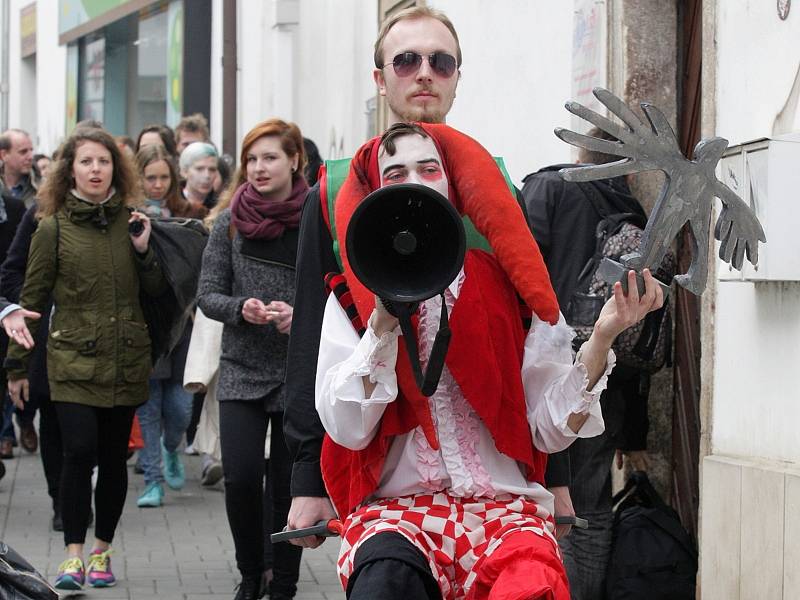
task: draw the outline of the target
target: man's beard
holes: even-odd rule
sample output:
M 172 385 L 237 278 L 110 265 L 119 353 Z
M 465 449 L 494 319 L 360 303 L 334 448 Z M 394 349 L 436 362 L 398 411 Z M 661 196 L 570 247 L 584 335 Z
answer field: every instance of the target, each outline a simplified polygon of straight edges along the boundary
M 394 112 L 400 116 L 404 122 L 417 122 L 437 124 L 445 123 L 447 115 L 453 103 L 452 97 L 449 102 L 446 102 L 446 98 L 438 95 L 438 102 L 432 103 L 434 105 L 425 105 L 427 104 L 416 105 L 410 104 L 410 98 L 408 98 L 409 102 L 404 106 L 404 110 Z M 423 87 L 420 91 L 433 92 L 429 87 Z
M 415 122 L 438 124 L 445 123 L 446 116 L 447 112 L 440 109 L 433 109 L 425 107 L 416 107 L 402 114 L 403 121 L 408 123 Z

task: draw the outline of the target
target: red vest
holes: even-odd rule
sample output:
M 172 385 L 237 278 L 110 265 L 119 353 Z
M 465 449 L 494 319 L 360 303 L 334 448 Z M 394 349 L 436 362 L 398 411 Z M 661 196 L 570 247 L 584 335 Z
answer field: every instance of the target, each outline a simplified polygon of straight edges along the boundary
M 529 424 L 521 375 L 525 336 L 521 307 L 514 288 L 494 256 L 480 250 L 469 250 L 464 265 L 466 277 L 450 317 L 452 336 L 445 362 L 468 402 L 487 428 L 500 452 L 519 462 L 528 480 L 543 483 L 547 455 L 534 447 Z M 400 391 L 396 401 L 389 404 L 384 413 L 378 433 L 365 449 L 355 452 L 338 445 L 326 434 L 323 444 L 321 463 L 323 479 L 337 513 L 343 518 L 374 493 L 379 484 L 386 456 L 394 437 L 408 432 L 421 425 L 432 448 L 439 449 L 427 398 L 417 390 L 401 336 L 396 369 Z M 353 278 L 352 273 L 345 272 L 345 278 Z

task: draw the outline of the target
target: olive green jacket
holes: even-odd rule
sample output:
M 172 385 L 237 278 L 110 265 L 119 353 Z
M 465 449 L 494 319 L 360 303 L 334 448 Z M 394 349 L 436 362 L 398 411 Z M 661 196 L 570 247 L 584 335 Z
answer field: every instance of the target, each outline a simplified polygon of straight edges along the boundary
M 102 204 L 94 204 L 77 198 L 70 193 L 59 212 L 41 220 L 32 239 L 20 304 L 31 311 L 44 312 L 51 295 L 54 302 L 47 347 L 48 377 L 52 400 L 101 407 L 136 406 L 148 399 L 148 380 L 151 370 L 150 339 L 139 300 L 140 285 L 148 295 L 157 297 L 166 290 L 166 281 L 151 249 L 142 257 L 133 248 L 128 231 L 128 213 L 117 194 Z M 30 351 L 12 342 L 6 362 L 9 380 L 24 379 Z M 41 320 L 27 323 L 34 337 L 40 323 L 47 327 L 48 315 L 43 314 Z

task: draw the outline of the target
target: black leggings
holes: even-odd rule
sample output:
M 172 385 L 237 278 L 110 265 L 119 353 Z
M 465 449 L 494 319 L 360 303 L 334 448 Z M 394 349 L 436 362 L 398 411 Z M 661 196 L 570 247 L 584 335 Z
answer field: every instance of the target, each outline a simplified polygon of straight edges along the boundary
M 52 500 L 54 510 L 60 511 L 59 495 L 63 458 L 63 449 L 60 430 L 55 405 L 48 396 L 41 395 L 39 400 L 40 404 L 39 412 L 40 416 L 39 427 L 41 460 L 47 484 L 48 492 Z
M 98 477 L 95 492 L 95 508 L 96 512 L 95 537 L 110 544 L 122 512 L 127 490 L 127 447 L 136 407 L 98 408 L 74 403 L 54 401 L 61 433 L 64 452 L 60 491 L 60 496 L 65 544 L 84 544 L 91 501 L 91 475 L 94 464 L 98 465 Z
M 347 596 L 348 600 L 370 600 L 374 599 L 389 600 L 441 600 L 441 594 L 438 583 L 432 574 L 426 558 L 415 546 L 400 534 L 392 532 L 378 533 L 365 541 L 358 549 L 354 559 L 353 572 L 348 580 Z
M 272 423 L 268 483 L 271 487 L 273 511 L 272 518 L 272 532 L 281 531 L 286 524 L 291 501 L 290 486 L 292 463 L 283 433 L 283 414 L 279 412 L 264 412 L 262 400 L 244 401 L 227 400 L 220 402 L 220 436 L 225 484 L 226 509 L 236 551 L 237 567 L 244 578 L 261 577 L 264 570 L 264 522 L 263 505 L 264 483 L 264 448 L 268 423 Z M 273 548 L 273 578 L 269 590 L 272 595 L 294 597 L 299 576 L 302 548 L 283 542 Z

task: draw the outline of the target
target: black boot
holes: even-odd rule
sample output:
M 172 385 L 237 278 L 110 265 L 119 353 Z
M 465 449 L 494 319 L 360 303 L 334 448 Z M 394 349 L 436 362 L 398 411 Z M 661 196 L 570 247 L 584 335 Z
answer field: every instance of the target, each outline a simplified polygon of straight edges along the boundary
M 237 593 L 233 600 L 257 600 L 264 597 L 265 591 L 263 585 L 263 580 L 262 576 L 258 576 L 254 577 L 243 577 L 241 583 L 236 587 Z

